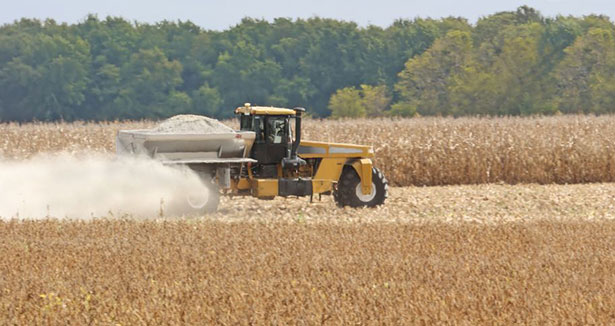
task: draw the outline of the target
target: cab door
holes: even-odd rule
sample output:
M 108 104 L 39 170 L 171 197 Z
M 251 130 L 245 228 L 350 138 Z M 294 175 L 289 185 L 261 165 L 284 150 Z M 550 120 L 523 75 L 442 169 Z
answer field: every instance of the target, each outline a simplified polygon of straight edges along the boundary
M 276 164 L 281 162 L 283 158 L 287 156 L 290 149 L 289 116 L 278 116 L 272 115 L 270 116 L 255 116 L 253 122 L 254 130 L 256 134 L 255 142 L 252 148 L 252 153 L 251 157 L 258 161 L 261 164 Z

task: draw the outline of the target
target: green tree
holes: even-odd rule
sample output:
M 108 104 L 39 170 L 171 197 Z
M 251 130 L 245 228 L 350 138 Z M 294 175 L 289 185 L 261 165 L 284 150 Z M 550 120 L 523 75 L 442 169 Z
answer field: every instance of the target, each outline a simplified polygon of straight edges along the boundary
M 367 116 L 392 115 L 493 115 L 548 114 L 558 109 L 563 112 L 613 112 L 613 46 L 611 36 L 615 28 L 608 16 L 561 17 L 545 18 L 533 8 L 523 6 L 514 11 L 502 12 L 480 18 L 474 27 L 463 18 L 397 20 L 385 28 L 374 26 L 360 27 L 354 23 L 322 18 L 298 19 L 277 18 L 272 21 L 247 18 L 225 31 L 207 31 L 188 21 L 163 21 L 152 24 L 127 21 L 123 18 L 90 16 L 76 24 L 59 24 L 52 20 L 23 19 L 0 27 L 0 120 L 119 119 L 161 118 L 180 112 L 207 114 L 219 118 L 231 117 L 234 106 L 247 102 L 256 104 L 306 107 L 314 116 L 323 117 L 331 114 L 331 95 L 347 87 L 356 91 Z
M 280 78 L 281 70 L 280 66 L 275 62 L 269 59 L 261 59 L 263 52 L 256 46 L 244 41 L 239 41 L 232 51 L 221 53 L 211 74 L 210 85 L 215 85 L 223 96 L 223 105 L 228 108 L 232 108 L 247 102 L 265 104 L 268 97 L 272 94 L 274 86 Z M 232 111 L 230 109 L 222 113 L 224 117 L 232 116 Z
M 221 108 L 222 99 L 217 89 L 205 84 L 193 93 L 192 97 L 194 106 L 193 111 L 194 113 L 209 116 L 218 116 L 218 113 Z
M 329 107 L 332 113 L 331 117 L 335 118 L 350 117 L 365 117 L 367 111 L 362 100 L 360 91 L 354 88 L 344 88 L 339 90 L 333 95 L 331 97 L 329 103 Z
M 317 90 L 316 96 L 310 98 L 312 112 L 321 116 L 328 115 L 327 108 L 328 95 L 334 92 L 343 85 L 352 85 L 360 80 L 361 72 L 357 67 L 361 67 L 363 63 L 361 59 L 362 52 L 360 47 L 361 43 L 361 38 L 356 24 L 326 19 L 315 18 L 309 20 L 309 24 L 315 31 L 314 38 L 300 62 L 300 75 L 304 76 L 310 80 L 312 84 Z
M 612 86 L 615 81 L 614 75 L 615 71 L 615 43 L 612 31 L 601 28 L 593 28 L 585 35 L 577 39 L 574 44 L 565 50 L 566 56 L 556 69 L 554 73 L 558 83 L 555 101 L 559 111 L 566 113 L 595 113 L 614 112 L 613 101 L 615 94 Z
M 12 51 L 12 53 L 0 53 L 4 62 L 0 62 L 0 99 L 2 103 L 4 116 L 0 119 L 23 121 L 36 120 L 56 120 L 61 119 L 72 120 L 79 117 L 78 109 L 83 102 L 85 97 L 84 93 L 88 83 L 89 49 L 86 43 L 78 37 L 65 38 L 59 35 L 49 36 L 41 33 L 33 34 L 26 34 L 18 33 L 4 38 L 19 48 L 21 52 L 16 52 L 12 49 L 1 49 Z
M 121 88 L 118 98 L 114 102 L 114 109 L 119 111 L 121 118 L 137 119 L 145 117 L 154 118 L 166 117 L 177 112 L 189 112 L 190 104 L 185 101 L 185 96 L 176 94 L 176 89 L 182 82 L 181 75 L 182 67 L 178 61 L 169 61 L 160 49 L 156 48 L 149 50 L 141 50 L 132 56 L 129 62 L 122 67 Z
M 366 111 L 366 115 L 369 117 L 375 117 L 384 116 L 386 111 L 388 108 L 392 98 L 389 96 L 387 88 L 385 85 L 374 86 L 363 84 L 362 83 L 360 92 L 361 98 Z
M 171 91 L 168 97 L 165 102 L 165 106 L 163 116 L 171 116 L 179 114 L 184 114 L 192 112 L 192 100 L 186 93 L 177 91 Z
M 349 87 L 341 89 L 331 96 L 329 103 L 329 108 L 332 112 L 332 117 L 363 117 L 367 116 L 372 117 L 384 116 L 386 111 L 392 98 L 388 94 L 387 89 L 385 85 L 374 86 L 362 84 L 360 89 Z
M 450 93 L 451 114 L 456 116 L 471 115 L 492 115 L 496 113 L 498 95 L 502 93 L 502 84 L 498 83 L 497 76 L 474 62 L 463 67 L 463 70 L 451 77 L 448 89 Z
M 470 33 L 461 31 L 451 31 L 444 37 L 437 40 L 431 48 L 421 55 L 408 61 L 404 69 L 399 75 L 399 80 L 395 87 L 401 100 L 393 105 L 392 112 L 407 115 L 417 112 L 423 115 L 446 115 L 454 113 L 451 103 L 449 89 L 456 76 L 464 72 L 471 60 L 472 52 L 472 45 Z
M 538 113 L 551 113 L 552 107 L 548 104 L 551 91 L 548 81 L 543 78 L 544 74 L 541 68 L 544 64 L 541 60 L 540 39 L 544 32 L 544 27 L 539 23 L 534 22 L 522 25 L 512 26 L 502 31 L 499 37 L 503 39 L 501 43 L 501 53 L 494 59 L 490 70 L 494 76 L 494 82 L 497 88 L 497 97 L 493 103 L 494 107 L 492 114 L 509 115 L 514 115 Z

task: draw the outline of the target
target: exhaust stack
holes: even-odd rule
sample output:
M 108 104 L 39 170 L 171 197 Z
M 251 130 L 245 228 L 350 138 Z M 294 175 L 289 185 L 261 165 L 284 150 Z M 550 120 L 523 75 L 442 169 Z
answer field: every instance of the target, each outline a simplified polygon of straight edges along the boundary
M 302 117 L 302 113 L 306 111 L 305 110 L 304 108 L 297 107 L 293 109 L 296 111 L 295 120 L 295 139 L 292 146 L 291 154 L 291 158 L 295 158 L 297 157 L 296 153 L 301 140 L 301 131 Z

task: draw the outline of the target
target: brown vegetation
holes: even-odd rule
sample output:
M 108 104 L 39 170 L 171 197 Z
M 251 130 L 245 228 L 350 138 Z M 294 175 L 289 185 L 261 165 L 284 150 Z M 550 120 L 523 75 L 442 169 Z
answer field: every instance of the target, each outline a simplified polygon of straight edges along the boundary
M 22 159 L 29 158 L 39 153 L 64 152 L 74 153 L 91 151 L 109 153 L 115 152 L 115 137 L 118 130 L 148 128 L 153 126 L 153 122 L 129 122 L 123 123 L 111 122 L 92 123 L 88 122 L 60 123 L 30 123 L 26 124 L 10 123 L 0 124 L 0 157 L 11 159 Z
M 338 209 L 329 196 L 313 203 L 295 198 L 261 201 L 251 198 L 222 199 L 221 210 L 215 215 L 180 218 L 159 218 L 138 221 L 131 216 L 87 221 L 0 221 L 0 324 L 34 325 L 45 324 L 159 325 L 164 324 L 424 324 L 476 325 L 481 324 L 611 324 L 615 318 L 615 250 L 615 183 L 568 185 L 478 185 L 392 188 L 387 204 L 375 209 Z M 612 181 L 612 155 L 615 117 L 559 117 L 520 119 L 445 119 L 309 121 L 305 131 L 311 139 L 374 144 L 378 161 L 395 184 L 425 184 L 495 182 L 567 182 Z M 135 123 L 13 124 L 0 125 L 0 155 L 19 160 L 43 152 L 114 152 L 114 132 L 121 128 L 140 128 L 154 125 L 148 121 Z
M 298 223 L 148 222 L 98 220 L 93 222 L 0 222 L 0 290 L 1 324 L 57 324 L 157 325 L 166 324 L 330 324 L 335 325 L 362 324 L 456 324 L 460 325 L 495 324 L 610 324 L 615 318 L 615 256 L 612 245 L 615 240 L 615 225 L 612 221 L 590 222 L 554 222 L 508 223 L 495 225 L 464 223 L 385 224 L 307 225 Z
M 386 120 L 308 120 L 304 129 L 305 139 L 368 144 L 375 147 L 377 165 L 382 168 L 394 186 L 470 184 L 503 182 L 508 183 L 560 183 L 615 182 L 615 116 L 561 116 L 557 117 L 529 118 L 429 118 Z M 142 128 L 152 126 L 154 122 L 135 122 L 131 123 L 106 123 L 0 124 L 0 155 L 9 158 L 24 158 L 42 152 L 93 150 L 110 153 L 114 152 L 114 137 L 117 130 L 125 128 Z M 229 125 L 236 126 L 235 121 L 228 121 Z
M 361 142 L 373 145 L 375 149 L 377 165 L 383 168 L 388 179 L 396 186 L 470 184 L 503 182 L 508 183 L 561 183 L 611 182 L 615 180 L 615 116 L 592 117 L 588 116 L 562 116 L 558 117 L 530 118 L 429 118 L 390 120 L 362 120 L 328 121 L 306 127 L 307 138 L 318 138 L 329 141 L 352 142 Z

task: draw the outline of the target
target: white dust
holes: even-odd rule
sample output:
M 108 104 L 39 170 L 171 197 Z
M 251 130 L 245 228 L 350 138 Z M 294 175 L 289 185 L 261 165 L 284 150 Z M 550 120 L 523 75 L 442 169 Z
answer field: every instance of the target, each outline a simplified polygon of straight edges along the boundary
M 75 157 L 68 154 L 57 154 L 53 155 L 41 155 L 25 161 L 12 161 L 0 160 L 0 219 L 31 219 L 54 218 L 89 219 L 97 217 L 118 218 L 130 217 L 153 218 L 182 215 L 189 212 L 186 202 L 187 194 L 206 194 L 207 190 L 196 174 L 189 171 L 165 166 L 153 160 L 132 157 L 110 158 L 97 155 L 89 155 L 85 157 Z

